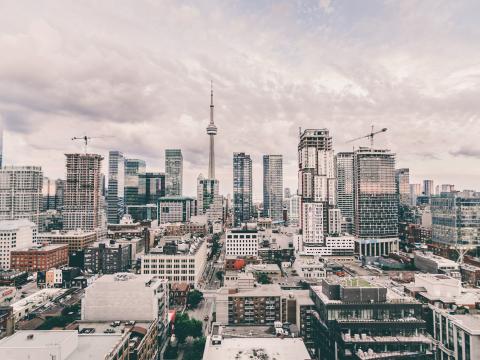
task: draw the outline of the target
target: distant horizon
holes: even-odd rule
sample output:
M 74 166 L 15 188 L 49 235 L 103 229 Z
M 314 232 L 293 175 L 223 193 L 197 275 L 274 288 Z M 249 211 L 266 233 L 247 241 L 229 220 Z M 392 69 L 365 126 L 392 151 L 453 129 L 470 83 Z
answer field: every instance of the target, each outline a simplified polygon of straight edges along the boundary
M 164 171 L 164 149 L 181 148 L 184 159 L 184 195 L 195 195 L 197 175 L 208 173 L 208 125 L 211 79 L 214 85 L 215 123 L 219 130 L 215 138 L 216 172 L 222 194 L 232 194 L 232 161 L 234 152 L 246 152 L 253 159 L 253 199 L 262 198 L 262 154 L 283 154 L 284 187 L 297 190 L 297 160 L 298 128 L 328 128 L 333 138 L 333 148 L 337 153 L 368 144 L 368 139 L 351 144 L 346 141 L 369 133 L 373 124 L 376 129 L 389 128 L 375 139 L 378 148 L 387 148 L 397 155 L 396 168 L 410 168 L 411 183 L 421 183 L 423 179 L 433 179 L 436 184 L 455 184 L 457 189 L 478 189 L 480 145 L 477 139 L 480 128 L 480 65 L 480 48 L 471 45 L 480 37 L 480 26 L 474 15 L 480 13 L 480 3 L 473 1 L 452 2 L 318 1 L 198 2 L 188 1 L 177 3 L 119 2 L 112 6 L 108 3 L 46 2 L 42 4 L 7 1 L 0 16 L 0 119 L 5 122 L 4 159 L 7 164 L 42 166 L 45 177 L 65 178 L 64 152 L 82 151 L 82 143 L 70 141 L 73 136 L 109 136 L 91 141 L 89 149 L 106 157 L 109 150 L 120 150 L 129 157 L 144 159 L 150 171 Z M 105 161 L 102 172 L 108 175 Z

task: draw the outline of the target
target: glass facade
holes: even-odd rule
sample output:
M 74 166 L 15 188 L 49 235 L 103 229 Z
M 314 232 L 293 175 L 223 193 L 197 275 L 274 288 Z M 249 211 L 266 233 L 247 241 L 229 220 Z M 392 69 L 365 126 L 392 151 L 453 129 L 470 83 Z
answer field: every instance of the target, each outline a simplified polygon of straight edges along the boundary
M 352 231 L 354 211 L 354 175 L 353 171 L 354 157 L 352 152 L 344 152 L 336 154 L 336 164 L 337 186 L 337 205 L 340 210 L 345 223 L 348 225 L 346 230 L 351 233 Z
M 378 150 L 366 148 L 361 148 L 354 153 L 354 187 L 355 199 L 354 203 L 355 219 L 355 234 L 361 238 L 394 238 L 398 236 L 398 199 L 396 191 L 395 176 L 395 155 L 386 150 Z
M 263 155 L 263 216 L 271 218 L 274 221 L 283 221 L 283 166 L 282 155 Z
M 125 162 L 123 154 L 118 151 L 109 151 L 109 156 L 108 190 L 107 197 L 107 217 L 108 223 L 118 224 L 124 213 L 124 186 L 125 174 L 124 170 L 125 166 Z
M 253 203 L 252 202 L 252 161 L 249 154 L 241 153 L 234 153 L 233 158 L 233 197 L 234 219 L 234 226 L 240 226 L 242 223 L 250 220 L 252 216 Z
M 166 191 L 166 195 L 171 196 L 182 196 L 183 172 L 183 158 L 182 153 L 180 149 L 165 149 L 165 173 Z
M 166 196 L 165 175 L 164 173 L 156 173 L 148 172 L 144 174 L 139 174 L 139 200 L 143 205 L 150 204 L 157 204 L 158 200 L 162 197 Z

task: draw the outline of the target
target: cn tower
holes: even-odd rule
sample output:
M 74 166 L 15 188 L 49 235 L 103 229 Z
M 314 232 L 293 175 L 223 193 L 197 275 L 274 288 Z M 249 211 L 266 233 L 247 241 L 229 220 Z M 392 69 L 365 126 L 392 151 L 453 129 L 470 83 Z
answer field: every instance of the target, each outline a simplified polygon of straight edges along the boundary
M 214 137 L 217 133 L 217 128 L 214 122 L 214 115 L 213 92 L 213 80 L 211 86 L 211 93 L 210 116 L 210 122 L 206 130 L 210 138 L 209 161 L 208 179 L 215 179 L 215 162 L 214 141 Z

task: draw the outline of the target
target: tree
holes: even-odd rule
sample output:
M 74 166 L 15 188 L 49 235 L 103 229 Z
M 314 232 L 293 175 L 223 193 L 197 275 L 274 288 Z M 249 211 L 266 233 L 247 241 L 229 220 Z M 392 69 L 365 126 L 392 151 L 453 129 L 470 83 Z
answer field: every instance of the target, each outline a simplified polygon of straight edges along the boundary
M 187 305 L 192 309 L 195 309 L 204 298 L 203 293 L 196 289 L 188 293 Z
M 216 253 L 219 251 L 220 247 L 220 236 L 217 234 L 213 234 L 212 237 L 212 244 L 210 253 L 208 257 L 208 260 L 212 260 Z
M 205 337 L 201 337 L 199 338 L 194 340 L 192 344 L 186 348 L 185 352 L 184 353 L 184 359 L 195 360 L 200 360 L 202 359 L 205 346 L 206 339 Z
M 197 338 L 202 336 L 202 322 L 194 319 L 189 318 L 188 314 L 184 313 L 182 314 L 177 314 L 175 321 L 174 333 L 176 337 L 180 343 L 184 343 L 186 338 L 190 336 Z
M 272 283 L 271 280 L 267 274 L 262 272 L 261 274 L 260 272 L 257 278 L 257 281 L 261 284 L 270 284 Z
M 223 281 L 224 273 L 223 271 L 222 271 L 217 271 L 215 275 L 217 279 L 221 281 L 222 279 Z

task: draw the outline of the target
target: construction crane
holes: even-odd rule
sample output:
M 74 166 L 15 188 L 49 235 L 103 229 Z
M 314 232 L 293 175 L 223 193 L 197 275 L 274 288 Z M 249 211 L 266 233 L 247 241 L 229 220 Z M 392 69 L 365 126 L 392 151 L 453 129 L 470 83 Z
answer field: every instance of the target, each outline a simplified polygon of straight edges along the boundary
M 387 128 L 382 128 L 382 129 L 378 131 L 374 131 L 374 126 L 372 125 L 371 129 L 371 133 L 368 134 L 351 140 L 347 141 L 347 143 L 353 142 L 361 139 L 368 138 L 370 139 L 370 144 L 371 148 L 373 148 L 374 142 L 374 136 L 387 131 Z
M 70 139 L 73 141 L 77 140 L 84 141 L 84 144 L 85 154 L 87 153 L 88 145 L 89 141 L 92 139 L 97 139 L 110 137 L 112 136 L 110 136 L 90 137 L 86 135 L 79 137 L 74 137 Z

